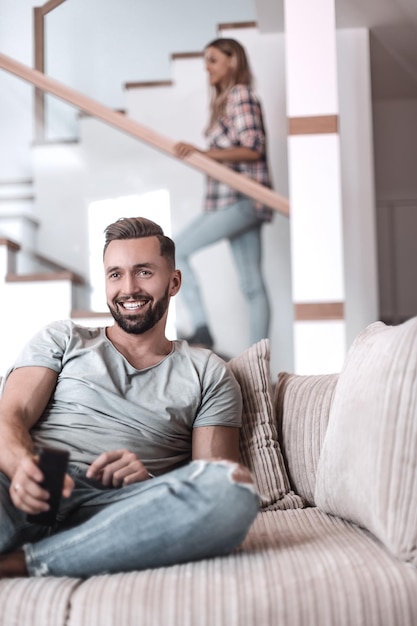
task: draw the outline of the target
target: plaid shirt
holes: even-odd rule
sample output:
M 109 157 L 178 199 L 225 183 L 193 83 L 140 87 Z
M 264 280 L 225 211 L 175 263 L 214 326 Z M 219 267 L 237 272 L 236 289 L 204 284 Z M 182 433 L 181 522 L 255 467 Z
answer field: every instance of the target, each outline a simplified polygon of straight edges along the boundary
M 239 146 L 243 146 L 262 153 L 261 159 L 254 161 L 232 162 L 223 162 L 228 167 L 253 179 L 263 185 L 271 188 L 271 184 L 266 157 L 266 142 L 265 133 L 260 102 L 250 87 L 240 84 L 233 87 L 229 93 L 224 116 L 218 120 L 208 132 L 208 149 L 221 149 Z M 246 196 L 226 185 L 208 176 L 205 203 L 205 210 L 210 211 L 217 210 L 235 203 Z M 255 201 L 254 206 L 262 220 L 271 221 L 273 210 Z

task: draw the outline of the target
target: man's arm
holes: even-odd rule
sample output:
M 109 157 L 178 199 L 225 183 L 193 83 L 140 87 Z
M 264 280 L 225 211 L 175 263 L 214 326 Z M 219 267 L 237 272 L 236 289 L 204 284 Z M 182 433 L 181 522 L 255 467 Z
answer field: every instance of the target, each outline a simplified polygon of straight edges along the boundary
M 22 457 L 33 454 L 33 443 L 29 433 L 30 429 L 39 419 L 56 385 L 57 374 L 48 368 L 40 367 L 24 367 L 13 371 L 6 382 L 0 402 L 0 438 L 3 444 L 0 451 L 0 470 L 11 478 L 15 472 Z
M 236 427 L 216 426 L 194 427 L 192 439 L 192 460 L 204 459 L 206 460 L 215 459 L 226 459 L 232 461 L 239 462 L 239 435 L 240 429 Z
M 12 482 L 10 493 L 15 506 L 28 513 L 36 513 L 48 509 L 46 502 L 49 494 L 38 485 L 44 479 L 36 463 L 33 443 L 30 433 L 30 429 L 40 418 L 56 386 L 57 373 L 48 368 L 40 367 L 22 367 L 13 371 L 7 379 L 0 402 L 0 440 L 2 444 L 0 451 L 0 471 L 7 475 Z M 72 481 L 67 477 L 65 486 L 66 490 L 70 489 Z
M 88 470 L 87 476 L 98 480 L 108 487 L 119 487 L 149 479 L 150 475 L 140 460 L 135 454 L 126 450 L 117 450 L 101 454 L 92 464 Z M 239 462 L 239 428 L 235 427 L 215 426 L 211 427 L 194 427 L 192 438 L 192 460 L 203 459 L 207 460 L 214 459 L 224 459 Z

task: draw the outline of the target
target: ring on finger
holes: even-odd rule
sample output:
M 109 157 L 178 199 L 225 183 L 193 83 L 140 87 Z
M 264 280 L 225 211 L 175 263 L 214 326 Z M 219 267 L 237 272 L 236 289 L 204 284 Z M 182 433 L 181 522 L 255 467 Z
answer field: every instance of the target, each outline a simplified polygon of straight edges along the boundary
M 14 490 L 17 491 L 19 491 L 21 489 L 21 485 L 18 483 L 17 482 L 14 486 Z

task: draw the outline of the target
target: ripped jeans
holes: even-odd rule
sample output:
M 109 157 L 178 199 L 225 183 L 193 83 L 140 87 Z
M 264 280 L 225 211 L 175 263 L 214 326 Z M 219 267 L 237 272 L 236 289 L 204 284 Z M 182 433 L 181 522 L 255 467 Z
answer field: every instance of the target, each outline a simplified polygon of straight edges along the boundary
M 251 476 L 238 464 L 225 461 L 194 461 L 185 466 L 156 478 L 117 489 L 105 488 L 95 480 L 87 479 L 78 467 L 71 465 L 69 471 L 75 482 L 74 491 L 68 499 L 62 499 L 58 517 L 57 527 L 53 529 L 26 522 L 25 514 L 14 507 L 8 494 L 8 479 L 0 474 L 0 554 L 23 546 L 29 576 L 67 576 L 84 578 L 93 575 L 160 567 L 228 554 L 243 541 L 259 509 L 259 499 L 253 482 L 247 482 Z

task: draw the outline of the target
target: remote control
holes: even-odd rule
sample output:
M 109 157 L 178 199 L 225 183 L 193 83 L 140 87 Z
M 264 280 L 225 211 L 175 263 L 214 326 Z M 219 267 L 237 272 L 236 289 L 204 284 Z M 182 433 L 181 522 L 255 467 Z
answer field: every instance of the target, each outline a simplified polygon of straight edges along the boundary
M 36 514 L 28 514 L 26 519 L 30 522 L 43 525 L 52 525 L 56 522 L 56 517 L 61 497 L 64 478 L 68 464 L 69 454 L 67 451 L 55 448 L 44 447 L 39 449 L 39 466 L 44 476 L 41 486 L 49 492 L 50 496 L 48 503 L 50 506 L 50 510 Z

